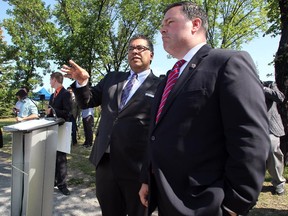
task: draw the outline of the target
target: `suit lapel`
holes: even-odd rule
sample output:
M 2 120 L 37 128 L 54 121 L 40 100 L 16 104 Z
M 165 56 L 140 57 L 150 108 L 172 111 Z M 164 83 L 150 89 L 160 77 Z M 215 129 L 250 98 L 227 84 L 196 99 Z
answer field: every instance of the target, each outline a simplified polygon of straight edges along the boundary
M 197 68 L 200 64 L 203 58 L 205 58 L 208 54 L 211 49 L 211 47 L 207 45 L 204 45 L 193 57 L 187 65 L 178 79 L 175 85 L 169 94 L 169 95 L 164 106 L 162 111 L 158 122 L 160 122 L 162 117 L 167 111 L 174 100 L 179 93 L 192 76 L 197 72 Z M 163 92 L 165 85 L 164 85 L 163 90 L 160 92 L 164 93 Z M 166 80 L 167 82 L 167 77 Z M 160 99 L 161 101 L 161 96 Z
M 150 88 L 153 84 L 154 75 L 153 74 L 151 69 L 151 72 L 144 81 L 139 87 L 130 99 L 125 105 L 121 111 L 120 112 L 124 110 L 132 104 L 134 100 L 135 101 L 138 97 L 139 99 L 139 96 L 145 94 L 145 93 L 149 87 Z M 120 101 L 121 99 L 121 94 L 120 96 Z M 122 87 L 123 89 L 123 84 Z

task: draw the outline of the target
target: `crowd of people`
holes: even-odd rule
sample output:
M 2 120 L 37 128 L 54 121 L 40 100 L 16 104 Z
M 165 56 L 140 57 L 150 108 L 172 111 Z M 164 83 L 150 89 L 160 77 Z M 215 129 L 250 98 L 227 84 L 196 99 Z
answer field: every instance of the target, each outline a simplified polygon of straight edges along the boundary
M 262 188 L 266 171 L 271 175 L 274 194 L 281 195 L 285 194 L 284 157 L 280 147 L 280 137 L 285 136 L 284 129 L 277 107 L 277 103 L 282 103 L 285 97 L 279 90 L 275 82 L 260 82 L 253 59 L 247 52 L 212 48 L 207 43 L 208 18 L 206 13 L 198 4 L 188 1 L 172 3 L 166 7 L 160 30 L 165 51 L 178 60 L 163 79 L 155 76 L 150 66 L 154 56 L 153 44 L 149 37 L 139 34 L 133 36 L 128 43 L 128 56 L 129 72 L 117 72 L 109 73 L 97 84 L 91 85 L 89 72 L 72 60 L 61 68 L 61 72 L 51 73 L 50 85 L 55 90 L 50 99 L 46 112 L 47 116 L 56 116 L 72 122 L 72 145 L 77 145 L 77 120 L 81 112 L 85 137 L 84 148 L 92 147 L 89 160 L 96 168 L 96 194 L 103 216 L 136 216 L 151 215 L 156 208 L 159 215 L 164 216 L 196 215 L 194 216 L 246 215 L 255 205 Z M 37 105 L 27 96 L 28 90 L 21 88 L 16 94 L 19 100 L 15 106 L 16 121 L 20 121 L 38 118 Z M 66 181 L 67 177 L 67 153 L 57 152 L 55 179 L 55 185 L 65 196 L 70 194 Z M 93 134 L 95 107 L 101 107 L 101 116 L 94 141 Z M 62 84 L 65 76 L 76 81 L 66 90 Z

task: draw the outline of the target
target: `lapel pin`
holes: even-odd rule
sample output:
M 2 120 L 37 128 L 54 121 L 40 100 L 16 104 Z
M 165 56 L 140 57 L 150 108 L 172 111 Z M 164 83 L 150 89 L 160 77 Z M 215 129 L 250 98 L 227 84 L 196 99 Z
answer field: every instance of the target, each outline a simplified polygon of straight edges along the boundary
M 196 66 L 196 64 L 191 64 L 191 68 L 193 68 L 193 70 Z

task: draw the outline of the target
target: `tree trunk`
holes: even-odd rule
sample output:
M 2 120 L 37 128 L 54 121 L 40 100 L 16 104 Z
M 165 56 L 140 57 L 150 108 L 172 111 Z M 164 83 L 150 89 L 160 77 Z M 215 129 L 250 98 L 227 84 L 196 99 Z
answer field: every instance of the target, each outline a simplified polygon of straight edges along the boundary
M 275 77 L 277 85 L 280 91 L 284 93 L 286 98 L 282 104 L 279 104 L 279 110 L 285 130 L 286 135 L 281 138 L 281 148 L 285 157 L 285 164 L 288 164 L 288 116 L 287 112 L 288 104 L 288 4 L 287 0 L 279 0 L 280 17 L 281 27 L 281 35 L 278 49 L 276 54 L 275 61 Z

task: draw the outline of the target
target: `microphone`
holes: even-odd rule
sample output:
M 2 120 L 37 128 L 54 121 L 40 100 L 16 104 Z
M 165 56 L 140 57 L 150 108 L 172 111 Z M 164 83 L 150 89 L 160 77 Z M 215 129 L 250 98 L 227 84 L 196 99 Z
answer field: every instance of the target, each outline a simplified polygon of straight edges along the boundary
M 54 119 L 56 120 L 57 118 L 56 112 L 54 108 L 50 105 L 47 106 L 50 108 L 51 108 Z

